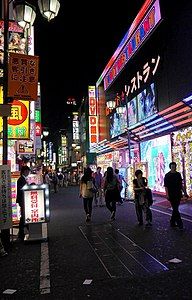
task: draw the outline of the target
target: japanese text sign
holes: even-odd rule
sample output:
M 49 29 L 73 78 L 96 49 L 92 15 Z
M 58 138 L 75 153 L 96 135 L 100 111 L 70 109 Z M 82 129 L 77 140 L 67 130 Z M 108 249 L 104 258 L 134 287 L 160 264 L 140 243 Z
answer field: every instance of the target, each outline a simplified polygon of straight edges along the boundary
M 12 227 L 12 210 L 11 191 L 11 174 L 10 167 L 6 165 L 2 165 L 1 167 L 0 165 L 0 229 L 8 229 Z
M 94 152 L 96 151 L 92 149 L 93 146 L 98 143 L 98 124 L 97 107 L 97 102 L 96 95 L 95 86 L 89 86 L 89 91 L 88 89 L 89 95 L 89 138 L 90 148 L 90 152 Z
M 47 185 L 27 185 L 23 187 L 24 195 L 24 220 L 25 224 L 40 223 L 48 222 L 47 221 L 49 217 L 49 194 Z
M 35 100 L 37 100 L 38 82 L 38 68 L 39 58 L 38 56 L 34 56 L 22 54 L 14 53 L 10 53 L 9 59 L 8 74 L 8 97 L 12 97 L 15 99 Z

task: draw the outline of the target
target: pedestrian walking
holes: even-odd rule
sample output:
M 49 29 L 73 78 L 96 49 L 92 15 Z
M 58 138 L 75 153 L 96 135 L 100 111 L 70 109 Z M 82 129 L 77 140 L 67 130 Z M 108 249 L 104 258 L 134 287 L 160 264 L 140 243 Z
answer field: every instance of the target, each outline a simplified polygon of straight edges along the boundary
M 54 192 L 57 193 L 58 191 L 58 184 L 59 182 L 56 172 L 53 172 L 51 181 L 53 184 Z
M 30 172 L 30 168 L 29 167 L 25 165 L 26 166 L 22 166 L 21 169 L 20 176 L 17 181 L 17 195 L 16 202 L 19 204 L 20 208 L 20 218 L 19 227 L 18 238 L 22 240 L 24 240 L 25 235 L 24 232 L 25 225 L 24 224 L 24 194 L 22 189 L 27 182 L 27 178 Z
M 97 191 L 94 196 L 94 201 L 96 206 L 98 206 L 98 202 L 99 202 L 99 206 L 102 207 L 103 205 L 103 193 L 102 189 L 103 181 L 103 177 L 101 173 L 101 167 L 97 167 L 97 171 L 94 173 L 95 185 L 97 189 Z
M 182 192 L 187 198 L 187 195 L 185 191 L 184 191 L 181 174 L 177 171 L 176 170 L 177 166 L 175 162 L 171 162 L 169 165 L 170 170 L 169 172 L 165 174 L 164 181 L 164 185 L 167 199 L 170 203 L 172 208 L 172 215 L 170 221 L 170 225 L 171 227 L 175 227 L 177 226 L 181 229 L 183 229 L 183 224 L 179 210 L 179 207 L 182 196 Z
M 44 175 L 43 178 L 43 182 L 48 185 L 49 189 L 49 194 L 51 190 L 51 179 L 49 175 L 49 171 L 47 170 L 46 170 Z
M 146 177 L 143 177 L 143 172 L 139 169 L 135 171 L 135 177 L 136 177 L 133 181 L 133 187 L 135 195 L 135 208 L 137 217 L 139 224 L 139 225 L 143 225 L 143 217 L 145 217 L 146 222 L 146 226 L 151 226 L 152 224 L 152 213 L 150 208 L 150 204 L 147 198 L 147 188 L 148 182 Z
M 107 170 L 106 175 L 104 179 L 104 190 L 106 206 L 111 213 L 111 220 L 115 220 L 116 208 L 116 202 L 118 202 L 120 197 L 119 184 L 119 182 L 116 175 L 115 175 L 112 167 L 108 167 Z
M 92 207 L 94 192 L 95 187 L 94 184 L 94 179 L 92 176 L 92 172 L 91 168 L 87 167 L 84 172 L 84 174 L 81 179 L 80 182 L 80 190 L 79 195 L 80 199 L 81 197 L 83 198 L 83 202 L 84 210 L 86 214 L 86 222 L 92 221 L 91 220 L 92 211 Z

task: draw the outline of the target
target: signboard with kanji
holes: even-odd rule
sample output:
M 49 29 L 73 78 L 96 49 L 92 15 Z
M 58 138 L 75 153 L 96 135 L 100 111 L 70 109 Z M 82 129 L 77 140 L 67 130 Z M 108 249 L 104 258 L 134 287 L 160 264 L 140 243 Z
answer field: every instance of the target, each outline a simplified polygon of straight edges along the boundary
M 49 209 L 49 192 L 48 185 L 44 184 L 40 185 L 36 185 L 32 183 L 31 185 L 26 185 L 23 187 L 24 197 L 24 223 L 26 224 L 43 223 L 49 221 L 50 212 Z
M 39 58 L 38 56 L 34 56 L 16 53 L 10 53 L 9 57 L 8 76 L 8 97 L 12 97 L 14 99 L 23 99 L 32 101 L 33 100 L 37 100 L 38 90 L 38 70 Z
M 8 229 L 12 227 L 12 210 L 11 191 L 11 172 L 10 167 L 6 165 L 2 165 L 1 167 L 0 165 L 0 230 L 3 229 Z
M 11 105 L 11 115 L 8 119 L 8 138 L 11 139 L 21 139 L 21 140 L 30 138 L 30 119 L 29 121 L 30 112 L 29 101 L 19 101 L 15 100 Z

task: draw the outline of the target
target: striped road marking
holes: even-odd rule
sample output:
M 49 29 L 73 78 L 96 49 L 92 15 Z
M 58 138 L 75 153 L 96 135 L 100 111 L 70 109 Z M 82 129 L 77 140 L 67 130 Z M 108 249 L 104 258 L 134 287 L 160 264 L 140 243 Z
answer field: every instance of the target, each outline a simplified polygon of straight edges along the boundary
M 41 256 L 40 275 L 40 293 L 43 294 L 49 294 L 50 292 L 50 277 L 49 262 L 49 258 L 48 241 L 47 240 L 46 241 L 41 243 Z M 46 240 L 47 235 L 47 223 L 43 223 L 42 226 L 42 235 Z

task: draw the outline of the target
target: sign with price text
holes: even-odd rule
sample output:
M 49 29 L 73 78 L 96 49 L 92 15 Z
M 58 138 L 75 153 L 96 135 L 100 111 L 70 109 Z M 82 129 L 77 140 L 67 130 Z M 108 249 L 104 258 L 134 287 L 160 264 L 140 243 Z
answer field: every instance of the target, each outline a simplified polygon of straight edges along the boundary
M 39 57 L 37 56 L 26 55 L 17 53 L 10 53 L 9 57 L 8 76 L 8 97 L 11 97 L 15 99 L 22 99 L 26 100 L 33 101 L 37 100 L 38 78 L 38 73 Z

